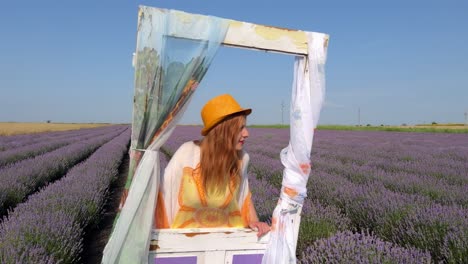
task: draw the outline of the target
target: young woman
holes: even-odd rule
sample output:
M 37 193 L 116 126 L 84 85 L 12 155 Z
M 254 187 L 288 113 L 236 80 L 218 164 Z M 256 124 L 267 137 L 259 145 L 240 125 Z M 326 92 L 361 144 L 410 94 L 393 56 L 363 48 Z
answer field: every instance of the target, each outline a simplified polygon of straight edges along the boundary
M 246 116 L 251 113 L 251 109 L 245 109 L 240 106 L 231 95 L 225 94 L 216 97 L 207 102 L 200 113 L 204 124 L 201 134 L 205 137 L 200 141 L 192 141 L 184 143 L 175 153 L 166 168 L 161 180 L 155 219 L 156 228 L 192 228 L 215 227 L 249 227 L 258 230 L 258 237 L 265 234 L 271 229 L 267 224 L 259 221 L 251 199 L 247 175 L 249 156 L 242 148 L 249 135 L 246 125 Z

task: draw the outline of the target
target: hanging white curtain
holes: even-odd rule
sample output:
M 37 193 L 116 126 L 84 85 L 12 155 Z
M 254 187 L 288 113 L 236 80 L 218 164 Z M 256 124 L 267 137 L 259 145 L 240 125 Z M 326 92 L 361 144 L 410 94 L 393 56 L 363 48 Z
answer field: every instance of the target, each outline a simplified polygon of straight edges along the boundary
M 326 58 L 328 37 L 324 34 L 307 32 L 308 44 L 308 57 L 295 57 L 294 76 L 290 109 L 290 141 L 288 146 L 281 151 L 281 161 L 285 168 L 283 172 L 282 190 L 280 195 L 279 202 L 273 213 L 272 220 L 272 227 L 269 243 L 262 261 L 263 264 L 288 263 L 296 263 L 296 248 L 302 205 L 307 192 L 306 186 L 311 168 L 311 154 L 314 131 L 317 125 L 325 95 L 325 73 L 324 69 Z
M 149 245 L 157 196 L 159 188 L 159 149 L 166 142 L 185 110 L 195 90 L 205 74 L 221 43 L 224 39 L 228 26 L 228 21 L 215 17 L 191 15 L 179 11 L 158 9 L 144 6 L 139 9 L 139 16 L 135 73 L 135 89 L 134 108 L 132 124 L 131 163 L 128 183 L 130 188 L 124 195 L 121 211 L 111 236 L 104 250 L 102 263 L 148 263 Z

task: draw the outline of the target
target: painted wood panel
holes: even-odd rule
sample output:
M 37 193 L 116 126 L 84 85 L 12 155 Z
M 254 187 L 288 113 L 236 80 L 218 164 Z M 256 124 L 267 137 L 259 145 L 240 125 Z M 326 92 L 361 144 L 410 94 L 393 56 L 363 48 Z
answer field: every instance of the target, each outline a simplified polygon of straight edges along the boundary
M 235 21 L 236 20 L 230 20 L 229 28 L 223 43 L 224 45 L 229 46 L 278 52 L 302 55 L 307 55 L 307 37 L 304 31 L 287 29 L 269 26 L 253 24 L 252 23 Z
M 269 239 L 269 234 L 257 239 L 256 232 L 250 229 L 238 228 L 203 228 L 201 229 L 168 229 L 154 230 L 151 242 L 150 251 L 163 252 L 182 252 L 212 250 L 228 250 L 259 249 L 265 249 Z
M 210 263 L 239 264 L 243 263 L 252 264 L 260 263 L 269 239 L 268 234 L 260 238 L 257 237 L 256 232 L 250 229 L 238 228 L 202 228 L 200 229 L 169 229 L 153 230 L 150 251 L 150 263 L 161 264 L 205 264 Z
M 283 28 L 238 21 L 229 19 L 225 19 L 230 24 L 225 38 L 223 42 L 223 45 L 241 48 L 253 49 L 299 55 L 308 55 L 307 44 L 307 40 L 306 31 Z M 193 14 L 177 11 L 178 15 L 189 21 L 194 19 L 201 20 L 208 18 L 205 15 Z M 145 10 L 149 8 L 157 12 L 167 12 L 167 10 L 158 8 L 148 7 L 141 7 L 139 17 L 145 14 Z M 197 36 L 188 32 L 187 35 L 182 35 L 172 34 L 171 37 L 175 37 L 193 39 L 197 39 Z M 326 41 L 324 45 L 328 45 L 328 41 Z

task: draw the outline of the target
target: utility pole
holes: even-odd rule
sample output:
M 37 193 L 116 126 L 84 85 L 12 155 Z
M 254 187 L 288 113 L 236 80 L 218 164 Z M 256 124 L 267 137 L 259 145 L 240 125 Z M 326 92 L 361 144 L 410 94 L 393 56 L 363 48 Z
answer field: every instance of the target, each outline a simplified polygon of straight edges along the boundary
M 361 124 L 360 117 L 360 107 L 358 107 L 358 126 L 362 126 L 359 124 Z
M 284 125 L 284 114 L 283 116 L 284 112 L 284 101 L 282 101 L 281 104 L 281 124 Z
M 468 113 L 466 110 L 464 114 L 465 118 L 465 126 L 468 126 Z

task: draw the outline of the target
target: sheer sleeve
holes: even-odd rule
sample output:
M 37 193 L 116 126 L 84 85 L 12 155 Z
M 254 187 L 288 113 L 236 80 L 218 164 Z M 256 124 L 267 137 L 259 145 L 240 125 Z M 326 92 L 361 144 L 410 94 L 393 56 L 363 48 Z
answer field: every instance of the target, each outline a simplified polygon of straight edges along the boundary
M 242 160 L 242 168 L 241 181 L 239 187 L 238 200 L 238 204 L 241 211 L 241 214 L 245 224 L 247 225 L 250 221 L 250 214 L 251 194 L 249 185 L 248 172 L 248 167 L 250 159 L 248 153 L 244 152 Z
M 163 175 L 161 175 L 161 187 L 160 192 L 162 195 L 161 199 L 164 201 L 165 212 L 169 226 L 171 225 L 178 210 L 179 210 L 178 197 L 180 185 L 183 173 L 183 168 L 186 166 L 191 166 L 194 154 L 194 146 L 193 142 L 187 142 L 180 146 L 178 150 L 176 151 L 166 167 Z

